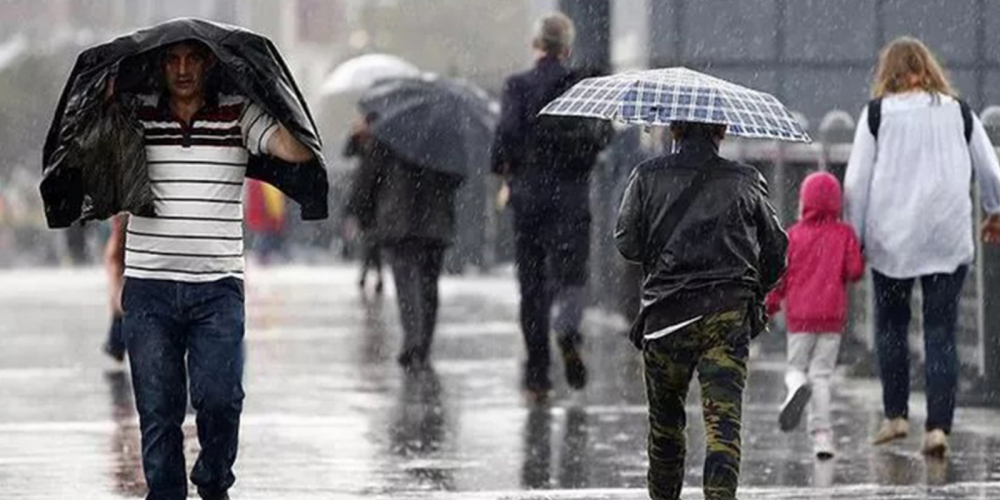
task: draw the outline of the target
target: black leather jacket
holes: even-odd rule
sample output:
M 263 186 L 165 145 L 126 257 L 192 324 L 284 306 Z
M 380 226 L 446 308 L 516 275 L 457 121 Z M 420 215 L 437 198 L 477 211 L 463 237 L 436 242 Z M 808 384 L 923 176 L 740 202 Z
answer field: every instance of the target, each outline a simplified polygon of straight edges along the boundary
M 706 140 L 690 140 L 681 143 L 677 153 L 649 160 L 636 167 L 632 173 L 622 201 L 615 232 L 616 246 L 625 259 L 642 264 L 645 278 L 642 286 L 641 309 L 629 335 L 636 345 L 641 345 L 642 335 L 701 315 L 726 311 L 745 305 L 760 307 L 767 291 L 775 285 L 784 271 L 787 239 L 768 197 L 768 187 L 763 177 L 755 168 L 726 160 L 718 156 L 716 144 Z M 686 212 L 681 215 L 673 232 L 665 235 L 664 215 L 701 168 L 711 168 L 712 172 Z

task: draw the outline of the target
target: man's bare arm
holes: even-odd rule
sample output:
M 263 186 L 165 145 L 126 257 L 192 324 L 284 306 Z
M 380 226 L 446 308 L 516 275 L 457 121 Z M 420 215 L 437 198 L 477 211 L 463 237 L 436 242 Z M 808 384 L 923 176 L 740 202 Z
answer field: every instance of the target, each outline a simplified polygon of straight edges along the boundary
M 282 125 L 277 125 L 277 128 L 267 141 L 267 151 L 273 156 L 282 160 L 293 163 L 300 163 L 309 161 L 314 158 L 314 153 L 299 141 Z

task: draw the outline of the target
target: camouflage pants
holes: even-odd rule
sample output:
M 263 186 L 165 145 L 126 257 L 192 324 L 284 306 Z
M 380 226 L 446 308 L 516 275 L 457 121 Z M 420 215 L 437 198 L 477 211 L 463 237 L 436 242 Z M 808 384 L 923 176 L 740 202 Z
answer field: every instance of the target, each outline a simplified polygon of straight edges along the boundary
M 663 338 L 647 342 L 644 348 L 645 379 L 649 406 L 649 458 L 648 489 L 652 500 L 675 500 L 679 498 L 684 479 L 685 441 L 685 402 L 693 372 L 697 370 L 701 389 L 707 448 L 704 469 L 704 495 L 706 500 L 735 500 L 739 476 L 741 445 L 741 411 L 748 353 L 749 333 L 743 309 L 708 316 L 694 324 Z

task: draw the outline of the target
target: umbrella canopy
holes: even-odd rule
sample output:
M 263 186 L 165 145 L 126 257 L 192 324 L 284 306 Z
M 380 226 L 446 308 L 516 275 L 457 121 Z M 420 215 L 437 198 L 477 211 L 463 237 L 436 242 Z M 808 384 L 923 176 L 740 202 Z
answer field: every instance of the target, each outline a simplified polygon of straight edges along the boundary
M 419 69 L 412 64 L 396 56 L 385 54 L 367 54 L 350 59 L 337 66 L 326 79 L 321 88 L 322 95 L 330 95 L 364 91 L 380 81 L 395 78 L 416 77 L 420 75 Z
M 599 118 L 634 124 L 663 126 L 675 121 L 684 121 L 727 125 L 729 134 L 752 138 L 773 139 L 796 142 L 811 142 L 810 138 L 789 110 L 772 95 L 754 90 L 717 78 L 681 67 L 638 71 L 603 77 L 588 78 L 580 82 L 542 109 L 542 114 Z
M 471 166 L 485 161 L 499 115 L 499 106 L 482 90 L 468 83 L 456 80 L 431 77 L 390 80 L 377 84 L 362 96 L 358 106 L 364 114 L 375 116 L 370 126 L 373 136 L 402 158 L 420 166 L 463 177 Z

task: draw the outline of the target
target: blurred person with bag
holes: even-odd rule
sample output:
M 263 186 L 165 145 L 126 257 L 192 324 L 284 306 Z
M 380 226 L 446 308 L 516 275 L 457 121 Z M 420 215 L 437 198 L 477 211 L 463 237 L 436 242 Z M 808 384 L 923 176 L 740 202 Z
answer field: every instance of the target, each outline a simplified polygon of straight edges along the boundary
M 122 329 L 123 312 L 122 307 L 122 288 L 124 280 L 126 236 L 126 229 L 128 222 L 128 214 L 119 214 L 111 219 L 111 230 L 105 246 L 104 256 L 105 268 L 108 280 L 109 302 L 111 314 L 111 324 L 109 328 L 108 337 L 102 348 L 104 352 L 118 362 L 122 362 L 126 353 L 126 344 Z
M 376 200 L 370 198 L 370 192 L 356 189 L 346 205 L 347 220 L 345 229 L 349 238 L 361 238 L 361 263 L 359 287 L 364 289 L 369 271 L 374 271 L 376 278 L 375 292 L 381 294 L 383 290 L 383 279 L 381 249 L 373 239 L 371 234 L 376 222 L 374 204 Z M 358 157 L 358 163 L 354 182 L 358 183 L 374 169 L 378 168 L 375 163 L 383 160 L 384 156 L 377 147 L 368 125 L 375 116 L 364 116 L 354 122 L 342 154 L 346 158 Z

